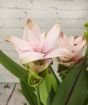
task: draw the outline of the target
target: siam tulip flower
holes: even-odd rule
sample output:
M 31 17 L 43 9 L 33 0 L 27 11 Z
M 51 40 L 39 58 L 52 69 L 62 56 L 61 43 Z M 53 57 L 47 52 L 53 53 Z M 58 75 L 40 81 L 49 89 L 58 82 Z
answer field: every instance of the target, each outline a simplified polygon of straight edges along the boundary
M 23 34 L 23 38 L 22 39 L 15 37 L 7 37 L 7 41 L 11 42 L 17 51 L 19 55 L 19 58 L 22 64 L 28 64 L 32 70 L 37 71 L 35 72 L 39 72 L 43 70 L 52 62 L 51 58 L 57 57 L 60 56 L 64 56 L 62 55 L 67 54 L 67 56 L 71 56 L 70 50 L 69 52 L 68 50 L 64 48 L 60 48 L 59 50 L 58 45 L 58 39 L 60 31 L 60 24 L 55 24 L 48 33 L 41 33 L 40 29 L 39 28 L 36 24 L 36 23 L 29 19 L 27 22 L 26 26 L 25 26 Z
M 64 54 L 63 56 L 59 57 L 60 61 L 65 64 L 65 63 L 69 65 L 69 61 L 71 63 L 76 63 L 80 61 L 83 57 L 85 55 L 86 49 L 86 41 L 83 36 L 78 36 L 80 37 L 76 36 L 67 36 L 62 32 L 61 31 L 59 38 L 59 44 L 60 42 L 59 46 L 58 44 L 59 48 L 67 48 L 65 49 L 69 50 L 70 54 L 71 53 L 70 55 L 72 56 L 68 56 Z

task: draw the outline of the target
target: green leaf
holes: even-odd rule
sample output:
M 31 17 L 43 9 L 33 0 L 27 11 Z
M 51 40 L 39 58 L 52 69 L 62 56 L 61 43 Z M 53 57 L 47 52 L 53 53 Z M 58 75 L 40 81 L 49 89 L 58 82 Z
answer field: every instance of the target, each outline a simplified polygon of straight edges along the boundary
M 51 104 L 57 91 L 60 85 L 59 83 L 58 85 L 58 82 L 55 76 L 53 75 L 55 74 L 50 74 L 45 78 L 48 92 L 48 105 L 52 105 Z
M 48 105 L 51 105 L 55 96 L 55 92 L 53 88 L 51 86 L 51 91 L 48 97 Z
M 4 53 L 1 51 L 0 52 L 0 62 L 7 70 L 8 68 L 8 72 L 9 71 L 21 80 L 20 84 L 21 82 L 22 91 L 27 100 L 30 104 L 31 105 L 37 105 L 36 95 L 34 94 L 33 89 L 33 88 L 28 85 L 28 74 L 26 70 L 22 67 L 16 63 Z
M 40 98 L 41 102 L 45 105 L 49 104 L 47 103 L 49 94 L 48 93 L 46 82 L 47 81 L 43 80 L 42 81 L 39 86 Z
M 79 78 L 81 78 L 81 73 L 82 73 L 82 75 L 83 75 L 82 71 L 85 70 L 86 67 L 86 64 L 85 61 L 77 65 L 73 69 L 71 69 L 71 71 L 67 75 L 66 78 L 63 80 L 63 83 L 60 85 L 60 87 L 56 95 L 54 100 L 52 104 L 52 105 L 68 105 L 69 102 L 71 103 L 69 105 L 82 105 L 81 103 L 80 104 L 78 104 L 79 100 L 76 99 L 77 97 L 74 97 L 74 101 L 76 99 L 76 102 L 77 104 L 72 104 L 72 102 L 70 102 L 70 98 L 71 98 L 71 96 L 73 96 L 73 92 L 74 92 L 74 90 L 77 92 L 79 88 L 81 88 L 80 86 L 79 88 L 76 88 L 77 85 L 79 83 L 80 79 Z M 81 80 L 81 83 L 80 84 L 81 86 L 85 87 L 84 89 L 86 88 L 86 90 L 88 90 L 88 88 L 86 87 L 87 86 L 87 82 L 85 82 L 85 85 L 84 85 L 84 82 L 82 83 L 82 81 L 85 81 L 85 79 L 87 79 L 86 81 L 88 81 L 88 77 L 87 78 L 85 78 L 85 75 L 84 78 L 83 78 L 84 80 Z M 83 92 L 78 93 L 80 94 L 79 99 L 81 99 L 82 96 L 81 95 Z M 88 93 L 85 94 L 85 97 L 87 96 L 86 94 Z M 84 98 L 83 100 L 85 100 Z M 76 91 L 75 88 L 76 88 Z M 85 91 L 85 90 L 82 90 Z M 83 86 L 84 85 L 84 86 Z M 84 92 L 85 93 L 85 92 Z M 76 93 L 75 93 L 76 94 Z M 73 99 L 72 99 L 73 100 Z M 84 104 L 83 105 L 84 105 Z
M 49 68 L 52 73 L 56 79 L 57 82 L 60 86 L 61 83 L 57 77 L 54 71 L 51 66 Z
M 20 79 L 24 81 L 27 81 L 28 79 L 28 74 L 26 70 L 22 67 L 16 63 L 4 53 L 0 50 L 0 62 L 7 70 L 8 68 L 8 72 L 9 71 L 14 75 Z
M 48 93 L 50 93 L 53 86 L 54 91 L 56 92 L 58 88 L 59 85 L 57 81 L 56 80 L 55 76 L 53 74 L 49 74 L 46 78 L 47 87 L 48 89 Z
M 51 76 L 49 75 L 45 78 L 46 82 L 47 88 L 48 93 L 50 93 L 52 88 L 51 79 L 50 81 Z
M 58 87 L 59 85 L 55 76 L 53 75 L 55 74 L 48 74 L 45 79 L 42 80 L 39 86 L 40 97 L 41 101 L 44 105 L 48 105 L 49 104 L 50 105 L 48 101 L 52 101 L 51 99 L 53 99 L 53 96 L 54 98 L 56 91 L 57 93 Z M 52 94 L 53 94 L 53 95 L 52 96 Z M 51 103 L 52 102 L 50 102 L 50 103 Z
M 68 105 L 87 105 L 88 99 L 88 72 L 84 70 L 82 70 L 78 79 L 78 82 L 76 84 L 73 92 L 68 103 Z
M 20 81 L 21 86 L 23 94 L 29 103 L 31 105 L 39 105 L 37 104 L 37 100 L 36 96 L 33 91 L 33 88 L 29 86 L 26 82 L 22 81 Z

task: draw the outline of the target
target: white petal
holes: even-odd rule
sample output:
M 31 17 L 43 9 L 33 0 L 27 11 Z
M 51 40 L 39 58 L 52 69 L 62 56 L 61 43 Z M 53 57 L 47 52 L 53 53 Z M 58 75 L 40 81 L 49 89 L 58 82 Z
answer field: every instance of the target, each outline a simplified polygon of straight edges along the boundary
M 43 48 L 44 52 L 48 52 L 49 51 L 54 47 L 57 40 L 58 40 L 60 29 L 60 24 L 55 24 L 52 29 L 48 32 L 46 37 L 44 47 Z
M 20 60 L 22 64 L 28 63 L 34 61 L 43 59 L 44 54 L 36 52 L 24 52 L 24 53 L 20 55 Z
M 20 53 L 26 51 L 32 51 L 32 47 L 31 46 L 28 42 L 23 40 L 16 37 L 8 37 L 7 36 L 6 41 L 11 42 L 19 54 Z
M 70 51 L 64 48 L 61 48 L 54 50 L 49 53 L 44 57 L 47 58 L 51 58 L 58 57 L 62 57 L 71 58 L 73 55 Z
M 30 19 L 28 19 L 27 23 L 24 29 L 23 38 L 25 40 L 30 41 L 33 45 L 34 41 L 35 43 L 39 43 L 38 42 L 40 38 L 40 35 L 41 33 L 39 28 L 35 22 L 34 22 Z

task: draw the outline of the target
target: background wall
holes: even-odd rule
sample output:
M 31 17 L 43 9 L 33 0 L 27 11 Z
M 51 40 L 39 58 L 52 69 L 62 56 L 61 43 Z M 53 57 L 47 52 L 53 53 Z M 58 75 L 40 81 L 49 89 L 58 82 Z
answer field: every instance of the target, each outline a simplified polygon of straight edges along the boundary
M 0 0 L 0 49 L 1 49 L 14 59 L 14 60 L 18 62 L 18 58 L 17 54 L 13 48 L 8 43 L 4 41 L 4 38 L 9 35 L 14 36 L 22 37 L 23 27 L 24 25 L 26 20 L 29 18 L 33 18 L 40 26 L 42 31 L 48 31 L 52 26 L 52 25 L 58 21 L 60 21 L 62 25 L 62 31 L 63 31 L 68 35 L 80 35 L 82 34 L 84 29 L 83 25 L 87 20 L 88 22 L 88 0 Z M 3 82 L 10 82 L 17 81 L 17 79 L 9 73 L 7 71 L 4 67 L 0 66 L 0 81 Z

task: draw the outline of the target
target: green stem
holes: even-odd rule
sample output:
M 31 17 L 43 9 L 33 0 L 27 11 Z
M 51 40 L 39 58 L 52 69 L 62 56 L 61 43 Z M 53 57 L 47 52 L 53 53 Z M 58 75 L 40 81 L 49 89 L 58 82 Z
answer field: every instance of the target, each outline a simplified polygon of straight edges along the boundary
M 38 105 L 41 105 L 40 98 L 39 90 L 39 86 L 36 87 L 36 92 Z

